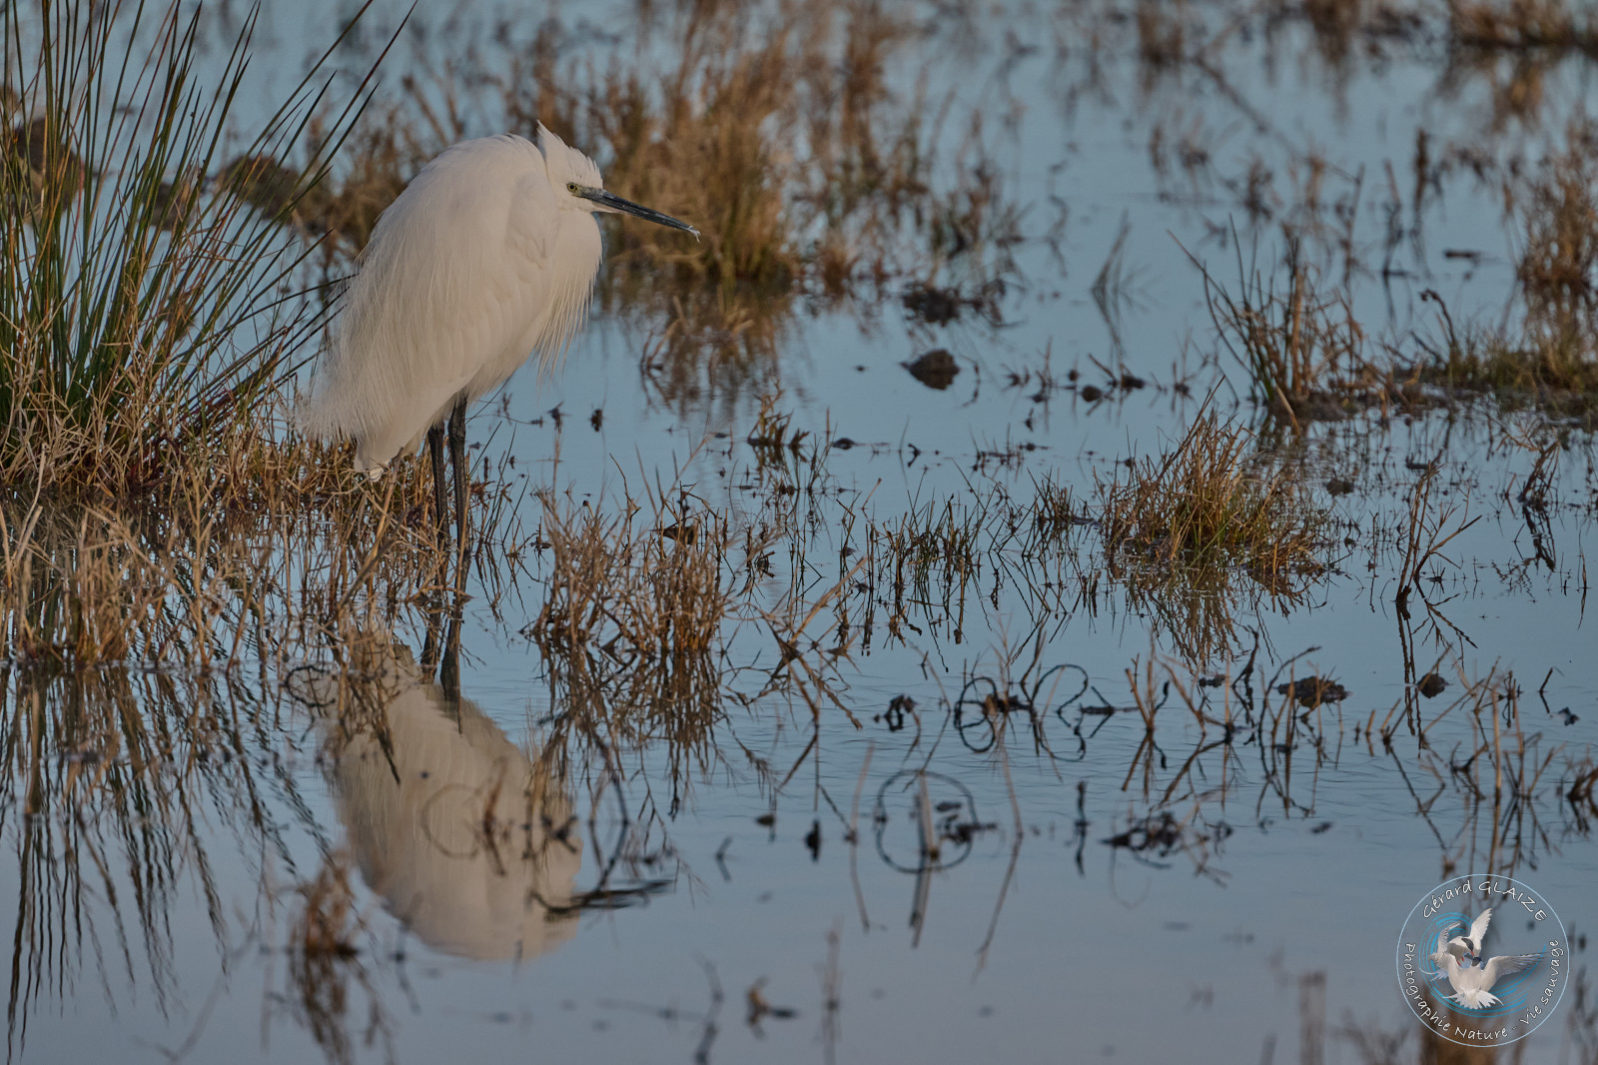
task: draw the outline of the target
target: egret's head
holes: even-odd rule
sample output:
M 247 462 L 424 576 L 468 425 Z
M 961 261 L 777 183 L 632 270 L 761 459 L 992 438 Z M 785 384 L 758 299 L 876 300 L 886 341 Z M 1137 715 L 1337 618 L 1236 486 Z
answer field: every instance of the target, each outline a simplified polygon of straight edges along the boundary
M 699 231 L 689 224 L 605 191 L 599 170 L 592 160 L 581 152 L 570 147 L 540 123 L 537 132 L 537 144 L 544 157 L 550 179 L 563 205 L 595 212 L 614 213 L 629 213 L 652 222 L 691 233 L 698 239 Z

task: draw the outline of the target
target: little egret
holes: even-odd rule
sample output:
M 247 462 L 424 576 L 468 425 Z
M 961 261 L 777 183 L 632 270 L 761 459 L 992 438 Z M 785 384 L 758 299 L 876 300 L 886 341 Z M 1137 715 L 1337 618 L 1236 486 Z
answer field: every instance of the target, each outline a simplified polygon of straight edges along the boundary
M 379 218 L 300 416 L 305 429 L 325 436 L 344 435 L 356 441 L 355 465 L 375 481 L 397 454 L 413 450 L 426 436 L 433 471 L 435 506 L 441 544 L 447 539 L 443 447 L 447 421 L 460 551 L 466 539 L 468 482 L 465 455 L 465 412 L 470 403 L 502 385 L 535 351 L 544 369 L 558 362 L 586 316 L 602 250 L 596 212 L 624 212 L 699 236 L 694 226 L 607 192 L 594 162 L 539 124 L 533 142 L 514 134 L 466 141 L 449 148 L 426 165 Z

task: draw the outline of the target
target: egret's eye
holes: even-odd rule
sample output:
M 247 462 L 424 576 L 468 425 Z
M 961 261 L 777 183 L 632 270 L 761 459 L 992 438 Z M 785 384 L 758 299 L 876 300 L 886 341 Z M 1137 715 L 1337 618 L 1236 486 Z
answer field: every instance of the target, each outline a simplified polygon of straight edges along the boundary
M 568 191 L 574 195 L 578 194 L 579 187 L 577 183 L 573 182 L 568 182 L 567 187 Z

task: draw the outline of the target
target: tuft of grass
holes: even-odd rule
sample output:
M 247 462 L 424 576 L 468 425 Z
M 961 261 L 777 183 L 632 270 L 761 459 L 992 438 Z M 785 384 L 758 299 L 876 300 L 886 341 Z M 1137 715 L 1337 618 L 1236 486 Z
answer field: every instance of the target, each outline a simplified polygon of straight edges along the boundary
M 940 505 L 931 503 L 911 509 L 881 529 L 882 545 L 893 564 L 891 579 L 895 605 L 902 606 L 907 575 L 914 601 L 926 605 L 941 599 L 946 608 L 950 600 L 962 601 L 965 589 L 979 576 L 983 512 L 962 501 L 947 499 Z M 941 596 L 934 596 L 934 584 L 943 591 Z
M 721 554 L 726 531 L 719 515 L 662 507 L 653 522 L 636 522 L 638 507 L 629 505 L 625 514 L 609 516 L 586 504 L 564 512 L 546 497 L 544 533 L 554 557 L 548 598 L 530 630 L 545 651 L 567 655 L 597 652 L 614 661 L 645 662 L 673 661 L 704 653 L 714 646 L 727 610 L 728 592 L 721 581 Z
M 1587 119 L 1569 128 L 1564 149 L 1543 159 L 1514 197 L 1523 236 L 1516 271 L 1523 311 L 1517 323 L 1490 327 L 1456 326 L 1439 296 L 1428 291 L 1422 297 L 1437 303 L 1444 336 L 1439 349 L 1423 343 L 1431 361 L 1420 368 L 1422 378 L 1455 389 L 1493 394 L 1505 407 L 1531 404 L 1545 410 L 1591 420 L 1598 411 L 1598 161 L 1598 125 Z
M 1268 588 L 1293 583 L 1298 577 L 1323 571 L 1324 514 L 1312 505 L 1301 481 L 1250 456 L 1254 437 L 1243 427 L 1223 424 L 1207 411 L 1196 418 L 1176 447 L 1165 455 L 1135 463 L 1126 479 L 1100 485 L 1103 532 L 1112 568 L 1130 554 L 1170 571 L 1198 572 L 1240 566 Z
M 1450 337 L 1446 353 L 1439 352 L 1421 371 L 1421 378 L 1461 391 L 1491 395 L 1505 410 L 1531 406 L 1546 412 L 1589 421 L 1598 413 L 1598 337 L 1575 322 L 1530 326 L 1517 334 L 1507 329 L 1467 329 Z

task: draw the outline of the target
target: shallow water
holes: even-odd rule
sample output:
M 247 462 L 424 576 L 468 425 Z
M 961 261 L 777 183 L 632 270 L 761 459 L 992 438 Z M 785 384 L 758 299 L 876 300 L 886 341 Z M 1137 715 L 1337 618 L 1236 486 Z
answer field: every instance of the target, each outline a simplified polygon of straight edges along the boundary
M 1344 544 L 1301 596 L 1272 598 L 1241 574 L 1210 600 L 1134 596 L 1108 577 L 1093 596 L 1077 591 L 1103 564 L 1091 525 L 1037 558 L 983 544 L 966 583 L 931 577 L 896 620 L 888 580 L 857 563 L 867 525 L 947 502 L 978 514 L 1050 477 L 1087 502 L 1123 461 L 1168 449 L 1209 400 L 1224 416 L 1259 425 L 1242 373 L 1216 350 L 1195 257 L 1234 284 L 1238 242 L 1272 272 L 1311 148 L 1329 161 L 1324 228 L 1305 224 L 1307 256 L 1332 275 L 1352 260 L 1355 308 L 1373 335 L 1436 329 L 1421 289 L 1441 291 L 1456 320 L 1512 317 L 1514 236 L 1493 178 L 1449 168 L 1391 253 L 1383 243 L 1389 184 L 1408 190 L 1418 127 L 1439 159 L 1466 145 L 1501 160 L 1535 161 L 1590 92 L 1592 63 L 1567 56 L 1545 74 L 1543 110 L 1494 128 L 1492 81 L 1511 61 L 1472 73 L 1425 33 L 1359 38 L 1345 66 L 1326 60 L 1306 22 L 1245 19 L 1195 66 L 1160 72 L 1139 65 L 1130 19 L 1063 11 L 924 12 L 888 74 L 956 97 L 933 180 L 958 182 L 962 123 L 978 108 L 1005 195 L 1022 210 L 1012 264 L 951 260 L 939 280 L 1004 279 L 997 324 L 968 315 L 945 327 L 914 320 L 894 298 L 798 312 L 761 379 L 667 402 L 637 369 L 658 321 L 601 315 L 548 381 L 528 368 L 470 421 L 529 531 L 549 521 L 531 487 L 612 513 L 643 485 L 683 486 L 694 511 L 754 523 L 783 483 L 794 524 L 746 601 L 802 616 L 836 584 L 867 587 L 824 605 L 809 636 L 834 647 L 836 609 L 850 618 L 849 650 L 799 684 L 766 622 L 747 609 L 728 621 L 715 679 L 692 721 L 637 706 L 624 728 L 586 728 L 564 675 L 529 636 L 554 577 L 548 549 L 476 580 L 460 623 L 458 703 L 420 666 L 449 623 L 409 607 L 315 660 L 285 662 L 257 643 L 225 670 L 139 662 L 78 675 L 8 674 L 11 712 L 73 719 L 89 703 L 171 724 L 154 764 L 62 746 L 45 795 L 7 777 L 0 909 L 13 915 L 10 1060 L 431 1060 L 457 1054 L 603 1060 L 1167 1060 L 1368 1061 L 1442 1058 L 1400 998 L 1393 961 L 1407 913 L 1439 880 L 1473 870 L 1513 876 L 1544 894 L 1569 931 L 1575 982 L 1588 1000 L 1592 801 L 1569 794 L 1598 734 L 1598 680 L 1584 619 L 1597 483 L 1588 435 L 1568 434 L 1545 515 L 1516 500 L 1536 456 L 1513 437 L 1547 438 L 1530 416 L 1483 408 L 1312 425 L 1286 453 L 1310 479 L 1349 478 L 1351 494 L 1318 493 Z M 1423 574 L 1431 605 L 1397 609 L 1398 529 L 1425 463 L 1438 463 L 1433 512 L 1464 530 Z M 452 57 L 493 70 L 497 9 L 466 4 L 450 24 L 418 10 L 394 69 Z M 747 444 L 763 384 L 775 380 L 793 425 L 828 443 L 813 480 L 805 456 L 766 462 Z M 308 884 L 329 869 L 345 876 L 355 919 L 349 954 L 305 952 Z M 1595 1061 L 1595 1020 L 1571 987 L 1554 1018 L 1515 1050 L 1531 1061 Z M 274 7 L 261 36 L 267 84 L 291 71 L 328 28 Z M 1161 173 L 1150 164 L 1153 128 L 1203 133 L 1205 168 Z M 1274 174 L 1272 222 L 1249 217 L 1237 190 L 1256 154 Z M 932 347 L 949 349 L 961 369 L 947 390 L 928 389 L 900 365 Z M 1304 710 L 1275 688 L 1317 674 L 1345 686 L 1347 699 Z M 1105 301 L 1091 291 L 1125 218 L 1124 283 Z M 623 31 L 572 36 L 599 64 L 632 48 Z M 1092 402 L 1078 386 L 1106 380 L 1095 362 L 1149 382 Z M 1537 924 L 1499 909 L 1502 950 L 1533 939 Z M 382 41 L 382 8 L 348 60 L 355 69 Z M 1407 687 L 1434 668 L 1448 688 L 1430 699 Z M 1038 393 L 1042 368 L 1081 381 Z M 1353 210 L 1351 254 L 1330 224 Z M 485 101 L 471 132 L 497 131 Z M 1202 7 L 1212 30 L 1230 10 Z

